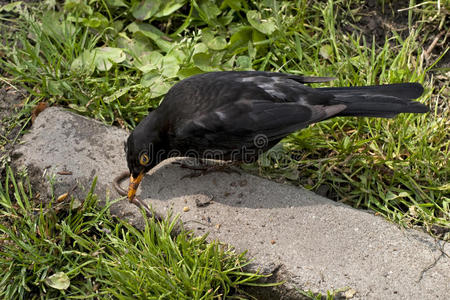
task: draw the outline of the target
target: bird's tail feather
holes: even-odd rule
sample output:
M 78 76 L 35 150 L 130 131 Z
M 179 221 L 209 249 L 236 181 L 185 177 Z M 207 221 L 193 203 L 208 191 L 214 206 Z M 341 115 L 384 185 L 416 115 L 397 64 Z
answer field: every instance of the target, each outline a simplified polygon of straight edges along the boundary
M 353 87 L 323 88 L 318 89 L 322 92 L 334 94 L 335 98 L 332 102 L 336 104 L 344 104 L 348 107 L 336 116 L 354 116 L 383 117 L 388 118 L 396 116 L 399 113 L 426 113 L 430 109 L 422 103 L 412 100 L 421 96 L 424 90 L 421 84 L 417 83 L 402 83 L 400 84 L 394 84 L 373 86 Z

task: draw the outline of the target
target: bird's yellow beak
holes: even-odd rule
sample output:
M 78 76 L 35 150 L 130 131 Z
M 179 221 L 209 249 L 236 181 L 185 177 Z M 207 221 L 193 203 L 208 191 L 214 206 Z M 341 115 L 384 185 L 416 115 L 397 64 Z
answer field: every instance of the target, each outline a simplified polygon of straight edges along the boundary
M 144 171 L 141 171 L 137 177 L 135 179 L 131 174 L 130 179 L 130 181 L 128 189 L 128 198 L 130 202 L 132 202 L 134 198 L 138 187 L 144 175 Z

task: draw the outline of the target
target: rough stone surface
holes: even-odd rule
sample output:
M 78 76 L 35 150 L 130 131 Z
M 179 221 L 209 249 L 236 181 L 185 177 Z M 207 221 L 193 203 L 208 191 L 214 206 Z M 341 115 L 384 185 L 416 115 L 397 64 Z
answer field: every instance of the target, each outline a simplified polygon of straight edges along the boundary
M 352 299 L 447 299 L 450 294 L 450 246 L 419 231 L 402 229 L 371 213 L 337 203 L 300 188 L 273 182 L 247 174 L 236 174 L 214 173 L 199 177 L 182 179 L 190 170 L 183 169 L 167 160 L 156 167 L 146 175 L 138 192 L 159 214 L 164 215 L 171 211 L 180 214 L 185 226 L 198 234 L 210 233 L 209 238 L 232 244 L 239 251 L 249 250 L 249 256 L 253 258 L 253 267 L 275 275 L 271 279 L 286 280 L 286 284 L 271 290 L 259 290 L 261 298 L 279 297 L 293 299 L 302 298 L 295 288 L 325 293 L 329 290 L 350 288 L 356 292 Z M 99 123 L 57 108 L 49 108 L 40 114 L 30 132 L 25 135 L 22 143 L 16 151 L 17 166 L 27 166 L 37 181 L 44 174 L 54 178 L 56 195 L 66 192 L 76 183 L 80 185 L 73 193 L 81 198 L 94 177 L 98 175 L 97 192 L 101 198 L 108 194 L 111 199 L 118 197 L 111 185 L 113 178 L 127 169 L 122 146 L 128 134 L 122 130 L 105 126 Z M 112 212 L 138 225 L 142 221 L 138 209 L 124 200 L 114 205 Z M 73 175 L 57 175 L 62 171 L 70 171 Z

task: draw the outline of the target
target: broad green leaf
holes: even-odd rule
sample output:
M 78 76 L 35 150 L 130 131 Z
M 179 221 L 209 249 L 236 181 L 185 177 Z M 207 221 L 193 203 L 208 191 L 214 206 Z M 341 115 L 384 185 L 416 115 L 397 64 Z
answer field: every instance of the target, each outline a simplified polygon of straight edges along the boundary
M 203 72 L 200 68 L 196 67 L 188 67 L 190 68 L 186 68 L 180 69 L 177 75 L 180 79 L 184 79 L 186 78 L 194 75 L 203 73 Z
M 257 30 L 252 30 L 252 40 L 254 43 L 263 41 L 267 39 L 266 36 Z
M 164 56 L 160 53 L 156 51 L 154 51 L 143 56 L 136 57 L 133 63 L 140 71 L 144 73 L 148 73 L 152 71 L 156 71 L 156 73 L 160 74 L 167 78 L 171 78 L 176 76 L 179 70 L 179 65 L 180 63 L 175 53 L 168 54 Z
M 171 87 L 172 86 L 168 83 L 161 80 L 163 79 L 158 79 L 160 80 L 155 80 L 155 81 L 151 88 L 151 98 L 156 98 L 164 95 L 168 92 Z
M 195 65 L 196 66 L 203 71 L 208 72 L 208 71 L 212 71 L 215 69 L 211 67 L 212 54 L 202 53 L 198 53 L 193 56 L 193 61 Z
M 250 57 L 246 56 L 238 56 L 236 60 L 237 65 L 240 70 L 252 70 L 252 62 Z
M 264 34 L 269 35 L 273 33 L 276 29 L 275 23 L 273 19 L 273 18 L 266 19 L 262 19 L 260 13 L 254 10 L 249 10 L 251 11 L 247 11 L 247 19 L 252 27 Z
M 205 43 L 210 40 L 213 39 L 214 35 L 214 33 L 211 29 L 207 27 L 207 28 L 202 29 L 201 34 L 201 40 Z
M 155 14 L 155 17 L 163 17 L 171 15 L 174 12 L 182 7 L 187 1 L 188 0 L 169 0 L 171 1 L 166 1 L 166 3 L 162 5 L 164 6 Z
M 150 87 L 157 79 L 158 78 L 162 76 L 156 72 L 150 72 L 148 73 L 143 75 L 141 78 L 140 84 L 144 87 Z
M 236 56 L 234 54 L 229 60 L 222 64 L 223 69 L 226 70 L 232 70 L 234 69 L 234 65 L 236 60 Z
M 221 66 L 220 60 L 221 58 L 219 53 L 214 54 L 208 53 L 198 53 L 194 55 L 193 59 L 195 66 L 196 66 L 201 70 L 205 72 L 209 72 L 218 71 L 220 70 L 220 64 Z
M 199 0 L 198 2 L 197 0 L 198 6 L 198 11 L 201 18 L 208 24 L 213 23 L 214 23 L 215 25 L 217 16 L 221 13 L 221 10 L 216 6 L 215 1 L 207 0 Z
M 112 26 L 117 33 L 118 35 L 123 29 L 124 25 L 124 21 L 122 20 L 117 20 L 112 23 Z
M 107 57 L 104 57 L 100 58 L 96 58 L 95 65 L 97 70 L 102 71 L 106 71 L 110 70 L 113 64 L 112 63 Z
M 229 48 L 233 51 L 234 51 L 239 48 L 248 46 L 248 41 L 250 41 L 252 37 L 252 28 L 250 27 L 244 27 L 238 31 L 233 34 L 232 35 L 230 39 L 230 44 Z
M 181 63 L 185 61 L 184 60 L 186 59 L 186 53 L 185 53 L 181 50 L 174 48 L 167 54 L 176 58 L 180 64 Z
M 128 30 L 133 33 L 140 33 L 146 36 L 156 43 L 156 44 L 162 51 L 167 52 L 172 48 L 172 43 L 168 41 L 163 39 L 164 33 L 154 26 L 149 24 L 139 23 L 134 22 L 127 26 Z
M 162 2 L 161 0 L 141 0 L 132 10 L 132 14 L 136 19 L 141 21 L 146 20 L 150 18 L 157 13 Z
M 119 63 L 124 61 L 125 59 L 125 55 L 123 51 L 123 49 L 110 47 L 102 47 L 100 48 L 96 48 L 95 50 L 97 51 L 96 58 L 103 58 L 103 57 L 107 58 L 113 62 L 115 63 Z
M 114 7 L 128 7 L 126 3 L 125 5 L 125 2 L 121 0 L 106 0 L 106 2 L 109 6 Z
M 242 0 L 224 0 L 224 3 L 227 5 L 231 8 L 237 11 L 240 11 L 242 7 Z
M 90 15 L 93 13 L 93 9 L 87 4 L 85 0 L 66 0 L 64 4 L 64 10 L 75 14 L 85 14 Z
M 230 24 L 233 20 L 235 16 L 235 15 L 234 11 L 230 10 L 229 12 L 224 15 L 220 16 L 218 19 L 219 24 L 223 26 L 226 26 Z
M 72 72 L 81 73 L 79 72 L 85 73 L 85 72 L 90 74 L 90 73 L 94 72 L 95 68 L 95 51 L 84 50 L 82 54 L 75 59 L 74 60 L 71 65 L 71 70 Z
M 207 45 L 210 49 L 215 50 L 222 50 L 226 48 L 227 46 L 227 42 L 225 38 L 221 36 L 218 36 L 206 42 Z
M 204 43 L 196 43 L 198 44 L 194 45 L 194 49 L 193 54 L 202 53 L 204 53 L 208 51 L 208 48 L 206 44 Z
M 321 56 L 325 59 L 329 59 L 331 58 L 333 54 L 333 50 L 331 46 L 332 45 L 326 44 L 324 45 L 322 45 L 319 52 Z
M 46 278 L 45 281 L 46 284 L 51 287 L 60 290 L 66 290 L 70 285 L 70 280 L 68 276 L 63 272 L 58 272 Z
M 107 71 L 112 67 L 113 63 L 118 63 L 123 62 L 126 58 L 125 54 L 123 50 L 124 49 L 117 48 L 107 47 L 104 47 L 100 48 L 96 48 L 95 65 L 98 71 Z
M 95 12 L 95 13 L 88 17 L 89 18 L 84 18 L 82 19 L 82 23 L 86 26 L 94 28 L 103 27 L 107 27 L 109 24 L 109 22 L 107 18 L 101 14 L 97 12 Z
M 225 38 L 220 36 L 215 37 L 215 33 L 213 32 L 208 28 L 202 30 L 202 40 L 207 46 L 209 48 L 213 50 L 222 50 L 226 48 L 227 47 L 227 43 Z
M 141 72 L 146 73 L 147 73 L 153 70 L 159 70 L 162 61 L 164 56 L 160 53 L 156 51 L 153 51 L 141 57 L 136 57 L 134 61 L 133 60 L 133 65 L 138 68 Z
M 145 36 L 141 35 L 137 35 L 132 39 L 128 38 L 125 33 L 121 32 L 123 33 L 119 33 L 118 37 L 116 40 L 117 47 L 124 49 L 124 51 L 132 56 L 132 57 L 137 58 L 141 57 L 151 52 L 153 49 L 151 41 Z
M 131 54 L 133 53 L 132 49 L 134 45 L 134 40 L 130 38 L 123 32 L 122 32 L 118 34 L 118 36 L 114 42 L 115 46 L 116 44 L 118 48 L 126 49 Z
M 150 98 L 156 98 L 161 96 L 167 93 L 171 86 L 168 82 L 163 79 L 159 74 L 151 73 L 147 74 L 145 74 L 141 79 L 141 85 L 145 87 L 150 87 Z
M 175 77 L 180 69 L 178 60 L 174 56 L 170 55 L 166 55 L 162 60 L 161 70 L 161 74 L 166 77 L 169 78 Z
M 47 83 L 48 92 L 53 96 L 63 96 L 64 94 L 64 92 L 62 86 L 61 81 L 49 80 Z
M 216 71 L 220 70 L 221 62 L 222 56 L 223 58 L 223 53 L 220 52 L 212 54 L 210 53 L 198 53 L 193 56 L 193 61 L 195 65 L 196 66 L 203 71 L 207 72 Z

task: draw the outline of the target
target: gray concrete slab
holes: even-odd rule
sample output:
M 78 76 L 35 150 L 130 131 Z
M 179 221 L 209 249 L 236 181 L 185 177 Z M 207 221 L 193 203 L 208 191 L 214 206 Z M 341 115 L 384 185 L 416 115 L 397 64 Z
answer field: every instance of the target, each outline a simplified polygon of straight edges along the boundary
M 249 250 L 248 255 L 254 260 L 253 267 L 274 274 L 273 279 L 286 280 L 286 284 L 274 290 L 262 292 L 268 299 L 275 296 L 294 299 L 300 297 L 295 288 L 325 293 L 329 290 L 352 288 L 353 299 L 448 299 L 450 294 L 450 245 L 434 240 L 423 232 L 402 229 L 374 214 L 331 201 L 301 188 L 277 183 L 244 173 L 240 175 L 236 174 L 213 173 L 201 177 L 180 179 L 190 171 L 172 164 L 169 159 L 156 167 L 145 176 L 138 194 L 158 212 L 164 215 L 170 210 L 180 215 L 186 227 L 198 234 L 210 233 L 209 237 L 235 246 L 238 251 Z M 128 133 L 117 128 L 108 127 L 90 119 L 76 115 L 58 108 L 49 108 L 40 114 L 32 128 L 15 152 L 16 165 L 27 167 L 36 180 L 44 175 L 54 177 L 56 194 L 63 194 L 77 182 L 80 186 L 74 193 L 81 198 L 94 176 L 98 176 L 97 191 L 100 197 L 118 197 L 111 185 L 112 179 L 127 168 L 122 147 Z M 142 220 L 136 207 L 124 200 L 112 207 L 112 212 L 140 226 Z M 62 171 L 70 171 L 73 175 L 58 175 Z

